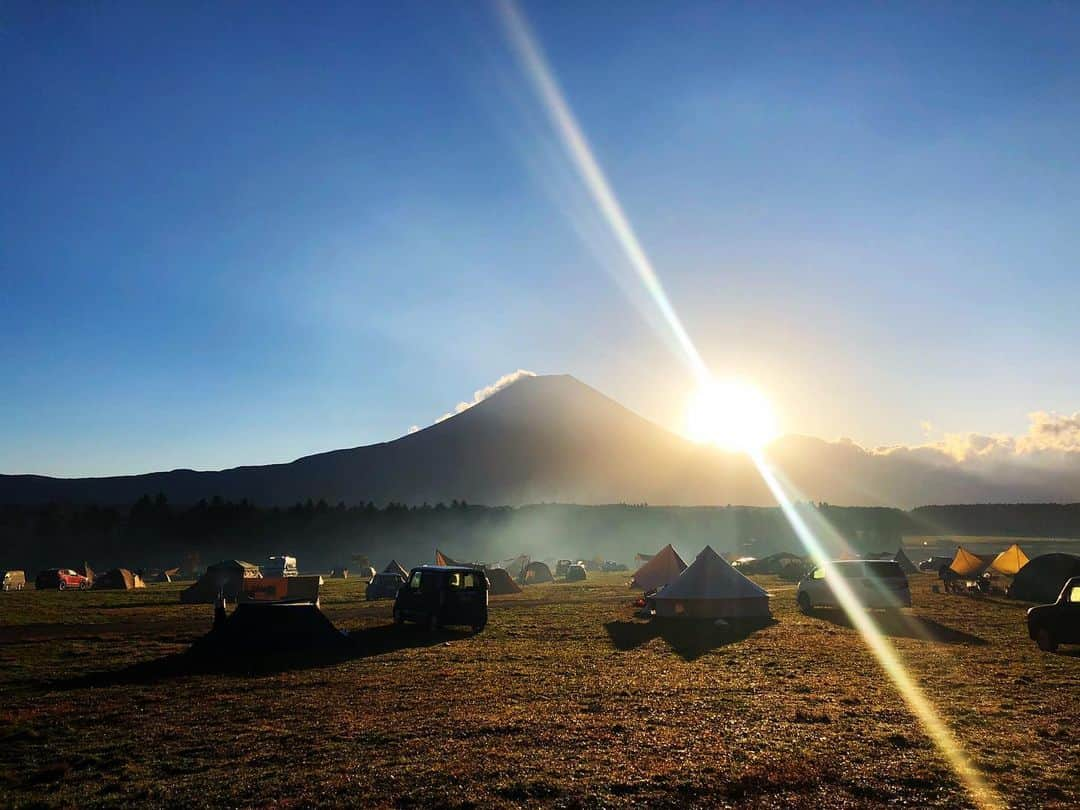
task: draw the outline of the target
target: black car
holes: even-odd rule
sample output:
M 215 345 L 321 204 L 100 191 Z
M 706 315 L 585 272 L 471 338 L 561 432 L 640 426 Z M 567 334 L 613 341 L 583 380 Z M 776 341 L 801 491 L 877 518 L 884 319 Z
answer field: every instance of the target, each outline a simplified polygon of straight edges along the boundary
M 407 582 L 398 590 L 393 609 L 394 622 L 400 624 L 406 621 L 422 623 L 433 630 L 443 625 L 468 625 L 477 633 L 487 624 L 488 610 L 488 581 L 483 569 L 469 566 L 444 566 L 426 565 L 412 569 Z
M 1029 634 L 1042 650 L 1049 652 L 1055 651 L 1060 643 L 1080 644 L 1080 577 L 1073 577 L 1066 582 L 1056 602 L 1052 604 L 1033 607 L 1028 610 L 1027 619 Z

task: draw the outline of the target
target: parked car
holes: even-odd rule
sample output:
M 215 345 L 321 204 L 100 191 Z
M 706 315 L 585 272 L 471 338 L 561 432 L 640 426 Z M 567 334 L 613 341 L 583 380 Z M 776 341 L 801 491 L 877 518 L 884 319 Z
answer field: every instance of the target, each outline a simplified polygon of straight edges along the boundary
M 1040 649 L 1049 652 L 1054 652 L 1060 644 L 1080 644 L 1080 577 L 1073 577 L 1066 582 L 1055 603 L 1032 607 L 1027 612 L 1027 621 L 1030 638 L 1036 641 Z
M 629 567 L 624 564 L 609 560 L 603 562 L 600 569 L 604 572 L 618 572 L 627 571 Z
M 84 590 L 90 587 L 90 582 L 87 577 L 70 569 L 47 569 L 39 573 L 35 580 L 35 587 L 39 590 L 48 590 L 57 589 L 61 590 L 74 589 Z
M 421 623 L 433 630 L 445 625 L 468 625 L 477 633 L 486 626 L 488 615 L 488 580 L 483 569 L 466 566 L 440 566 L 426 565 L 411 569 L 408 581 L 397 591 L 393 611 L 394 622 L 398 624 L 408 621 Z
M 24 589 L 26 583 L 25 572 L 21 570 L 10 570 L 4 572 L 2 582 L 2 591 L 20 590 Z
M 860 603 L 864 608 L 892 610 L 911 606 L 911 596 L 907 577 L 898 563 L 890 560 L 844 560 L 831 563 L 838 575 L 843 577 Z M 821 567 L 813 567 L 800 581 L 797 588 L 796 599 L 799 609 L 806 613 L 818 607 L 838 607 L 838 601 Z

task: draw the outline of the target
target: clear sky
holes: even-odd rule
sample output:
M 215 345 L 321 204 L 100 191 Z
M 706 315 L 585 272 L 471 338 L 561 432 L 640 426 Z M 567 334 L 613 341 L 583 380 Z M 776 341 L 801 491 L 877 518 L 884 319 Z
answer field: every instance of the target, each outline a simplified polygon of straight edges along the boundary
M 586 236 L 596 226 L 511 58 L 491 7 L 469 4 L 161 4 L 8 2 L 0 14 L 0 471 L 76 475 L 261 463 L 392 438 L 438 417 L 474 391 L 515 369 L 573 374 L 668 427 L 679 431 L 692 375 L 640 314 L 607 244 Z M 802 4 L 544 3 L 523 6 L 547 57 L 686 326 L 715 373 L 751 379 L 774 400 L 785 430 L 872 444 L 923 442 L 924 430 L 1022 433 L 1029 412 L 1080 410 L 1080 45 L 1080 6 L 1072 4 L 855 4 L 809 13 Z

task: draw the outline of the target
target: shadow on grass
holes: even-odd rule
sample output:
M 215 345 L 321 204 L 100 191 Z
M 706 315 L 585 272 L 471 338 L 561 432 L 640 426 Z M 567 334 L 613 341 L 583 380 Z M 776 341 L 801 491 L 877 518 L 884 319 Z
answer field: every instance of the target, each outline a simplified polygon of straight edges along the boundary
M 238 676 L 256 676 L 334 666 L 353 660 L 392 653 L 403 649 L 427 647 L 471 637 L 471 632 L 443 629 L 434 632 L 415 626 L 382 625 L 354 631 L 331 642 L 310 646 L 292 645 L 287 649 L 228 644 L 216 644 L 209 635 L 196 642 L 189 651 L 135 664 L 119 670 L 102 671 L 44 683 L 43 688 L 50 690 L 71 690 L 119 685 L 144 685 L 167 679 L 195 675 L 218 674 Z
M 710 620 L 694 620 L 654 618 L 648 621 L 630 621 L 616 620 L 606 623 L 604 627 L 615 647 L 623 651 L 633 650 L 656 638 L 661 638 L 679 655 L 686 661 L 692 661 L 713 650 L 744 640 L 758 631 L 777 623 L 775 619 L 770 618 L 734 620 L 725 626 L 717 626 Z
M 986 640 L 978 636 L 943 625 L 933 620 L 901 612 L 868 612 L 868 616 L 881 633 L 889 637 L 917 639 L 936 643 L 961 644 L 980 646 L 988 644 Z M 848 628 L 852 627 L 850 620 L 842 610 L 830 610 L 820 609 L 810 613 L 812 617 L 822 619 L 835 625 Z

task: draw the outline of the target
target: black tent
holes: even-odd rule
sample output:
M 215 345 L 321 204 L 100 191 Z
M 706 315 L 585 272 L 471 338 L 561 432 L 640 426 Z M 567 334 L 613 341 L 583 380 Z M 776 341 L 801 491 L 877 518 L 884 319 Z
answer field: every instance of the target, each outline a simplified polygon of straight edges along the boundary
M 341 647 L 349 644 L 348 637 L 340 633 L 316 605 L 309 603 L 245 603 L 240 605 L 221 623 L 194 644 L 191 651 L 195 654 L 230 655 L 243 654 L 269 654 L 281 652 Z
M 1017 572 L 1008 591 L 1008 595 L 1012 598 L 1025 601 L 1041 603 L 1051 603 L 1057 599 L 1065 583 L 1069 578 L 1080 575 L 1080 555 L 1064 553 L 1050 553 L 1033 558 Z

